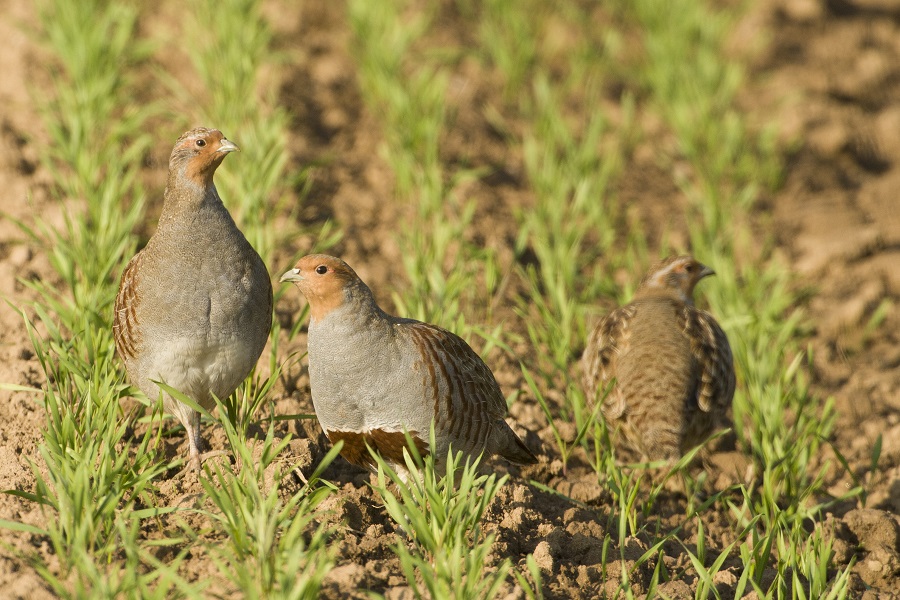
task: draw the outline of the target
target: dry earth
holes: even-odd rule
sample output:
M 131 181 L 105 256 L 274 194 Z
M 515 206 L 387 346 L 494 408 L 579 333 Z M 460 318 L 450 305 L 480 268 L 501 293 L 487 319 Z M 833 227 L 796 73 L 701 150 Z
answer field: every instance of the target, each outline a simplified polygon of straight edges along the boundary
M 775 116 L 782 141 L 793 143 L 783 187 L 759 206 L 759 222 L 772 229 L 801 289 L 808 291 L 809 340 L 814 350 L 813 383 L 817 397 L 834 396 L 840 417 L 833 442 L 869 489 L 866 509 L 851 503 L 835 506 L 826 526 L 834 531 L 838 564 L 856 560 L 852 584 L 854 597 L 899 597 L 900 571 L 900 313 L 895 308 L 900 289 L 900 7 L 891 0 L 790 0 L 759 5 L 739 32 L 745 36 L 768 36 L 750 71 L 750 88 L 743 101 L 749 114 Z M 278 98 L 291 112 L 291 151 L 295 166 L 315 163 L 312 192 L 299 216 L 307 224 L 333 219 L 347 232 L 336 251 L 346 257 L 387 303 L 399 252 L 392 228 L 405 209 L 392 198 L 390 174 L 379 153 L 382 141 L 376 118 L 364 107 L 349 50 L 350 35 L 340 3 L 312 2 L 276 21 L 277 42 L 291 57 Z M 497 533 L 496 554 L 520 563 L 532 551 L 543 571 L 547 598 L 592 597 L 617 586 L 619 562 L 601 572 L 602 538 L 608 530 L 609 498 L 577 454 L 565 475 L 546 422 L 512 362 L 498 355 L 493 365 L 505 390 L 524 390 L 512 413 L 532 448 L 544 447 L 541 465 L 514 470 L 486 519 L 488 529 Z M 12 219 L 60 221 L 61 209 L 49 192 L 49 177 L 37 159 L 44 139 L 28 88 L 39 54 L 23 28 L 35 24 L 30 1 L 0 0 L 0 33 L 6 50 L 0 54 L 0 179 L 3 217 L 0 221 L 0 293 L 18 307 L 32 299 L 18 279 L 54 277 L 46 256 L 25 240 Z M 480 203 L 474 236 L 509 258 L 513 230 L 512 207 L 530 202 L 520 157 L 512 156 L 477 108 L 493 93 L 489 76 L 477 66 L 463 62 L 453 86 L 458 117 L 446 145 L 446 160 L 490 167 L 492 174 L 472 186 L 471 195 Z M 339 524 L 339 565 L 326 580 L 324 598 L 362 597 L 365 588 L 402 598 L 408 590 L 390 546 L 397 539 L 363 472 L 338 460 L 325 474 L 343 489 L 329 501 Z M 36 459 L 45 413 L 34 394 L 0 392 L 0 489 L 32 489 L 34 482 L 28 462 Z M 640 208 L 649 231 L 659 231 L 678 193 L 669 175 L 635 157 L 620 185 L 619 198 Z M 6 597 L 37 598 L 53 596 L 16 552 L 50 553 L 44 539 L 0 530 L 0 584 Z M 44 382 L 20 315 L 5 304 L 0 309 L 0 381 L 39 387 Z M 297 413 L 311 411 L 305 372 L 298 365 L 275 391 L 278 412 Z M 314 421 L 291 425 L 294 459 L 311 466 L 327 447 Z M 12 496 L 1 495 L 0 518 L 39 524 L 46 518 L 36 507 Z M 157 214 L 168 140 L 159 140 L 146 175 L 155 185 L 150 213 Z M 678 524 L 684 500 L 673 494 L 657 506 L 663 529 Z M 725 598 L 731 597 L 740 562 L 731 557 L 715 582 Z M 213 576 L 214 568 L 206 556 L 193 555 L 183 571 L 190 580 Z M 730 530 L 726 514 L 704 515 L 710 540 L 726 540 Z M 674 543 L 666 548 L 667 572 L 676 575 L 690 564 L 682 549 Z M 687 575 L 660 590 L 673 598 L 690 598 L 697 582 Z M 298 294 L 288 293 L 277 308 L 278 318 L 288 325 L 301 308 Z M 585 509 L 525 483 L 532 478 L 587 505 Z M 884 444 L 878 471 L 867 474 L 872 445 L 880 434 Z M 647 539 L 628 539 L 625 556 L 633 561 L 647 548 Z M 850 485 L 850 477 L 836 470 L 828 484 L 836 494 Z M 636 574 L 634 590 L 640 596 L 653 569 L 649 564 Z M 443 35 L 462 44 L 465 35 L 449 17 Z M 161 482 L 162 501 L 180 502 L 178 487 Z M 866 326 L 881 304 L 888 303 L 886 318 L 875 328 Z M 220 429 L 205 427 L 213 448 L 226 443 Z M 289 251 L 309 249 L 312 240 L 302 236 Z M 693 530 L 687 527 L 681 539 L 691 545 Z M 269 267 L 274 274 L 286 267 L 283 260 Z M 225 583 L 213 582 L 213 589 L 228 593 Z M 177 437 L 171 451 L 184 451 Z

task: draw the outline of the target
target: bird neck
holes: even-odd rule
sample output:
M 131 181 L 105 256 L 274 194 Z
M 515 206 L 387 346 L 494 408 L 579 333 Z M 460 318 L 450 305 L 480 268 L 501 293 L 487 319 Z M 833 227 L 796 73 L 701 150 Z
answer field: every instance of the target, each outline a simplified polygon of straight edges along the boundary
M 359 282 L 345 286 L 339 294 L 332 294 L 326 297 L 318 298 L 310 298 L 310 327 L 328 322 L 331 324 L 340 323 L 342 327 L 354 328 L 370 326 L 372 323 L 384 320 L 387 316 L 377 305 L 370 289 L 364 284 Z
M 201 182 L 194 179 L 185 177 L 175 169 L 170 169 L 169 177 L 165 191 L 163 207 L 159 222 L 160 228 L 170 222 L 177 221 L 187 215 L 195 214 L 202 208 L 206 206 L 212 207 L 219 206 L 224 207 L 211 177 L 207 181 Z
M 634 296 L 635 300 L 654 298 L 672 300 L 683 303 L 689 306 L 693 306 L 694 302 L 691 294 L 686 294 L 683 290 L 679 288 L 656 286 L 643 286 L 637 290 Z

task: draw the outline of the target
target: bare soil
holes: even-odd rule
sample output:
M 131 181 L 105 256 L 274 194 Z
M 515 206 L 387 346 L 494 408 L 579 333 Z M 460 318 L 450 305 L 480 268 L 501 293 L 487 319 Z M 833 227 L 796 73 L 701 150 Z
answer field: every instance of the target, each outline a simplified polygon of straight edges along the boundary
M 833 533 L 838 566 L 853 561 L 853 597 L 899 598 L 900 576 L 900 314 L 895 307 L 900 290 L 900 7 L 891 0 L 789 0 L 759 4 L 738 30 L 741 37 L 762 39 L 742 102 L 752 119 L 775 119 L 783 145 L 791 147 L 783 186 L 758 206 L 757 223 L 775 234 L 779 251 L 795 275 L 796 288 L 803 291 L 813 357 L 812 382 L 817 398 L 834 398 L 840 416 L 832 443 L 869 490 L 865 509 L 854 502 L 836 506 L 822 527 Z M 378 120 L 363 103 L 349 46 L 350 33 L 341 3 L 309 2 L 299 11 L 271 3 L 277 45 L 289 54 L 278 96 L 291 113 L 290 149 L 294 166 L 313 165 L 311 193 L 298 215 L 307 227 L 333 218 L 346 232 L 336 249 L 370 285 L 386 307 L 398 278 L 399 250 L 393 233 L 408 208 L 393 198 L 390 172 L 380 154 L 383 143 Z M 603 535 L 613 531 L 609 493 L 598 484 L 583 456 L 576 453 L 565 472 L 545 418 L 526 387 L 514 362 L 497 353 L 492 365 L 505 391 L 522 390 L 511 415 L 532 448 L 542 448 L 541 463 L 524 469 L 510 468 L 511 479 L 493 504 L 484 526 L 498 535 L 494 554 L 520 564 L 533 552 L 541 569 L 547 598 L 593 597 L 616 590 L 623 565 L 612 559 L 604 572 Z M 61 222 L 61 208 L 50 192 L 50 177 L 38 160 L 40 144 L 48 143 L 30 94 L 39 94 L 33 73 L 41 70 L 40 54 L 27 30 L 36 26 L 31 2 L 0 0 L 0 152 L 0 188 L 3 192 L 0 226 L 0 294 L 25 311 L 32 298 L 19 279 L 55 277 L 44 252 L 27 240 L 13 220 Z M 482 108 L 498 98 L 490 73 L 473 62 L 462 60 L 453 84 L 456 117 L 444 151 L 446 160 L 490 169 L 468 192 L 479 204 L 472 237 L 498 250 L 501 261 L 512 261 L 513 209 L 532 202 L 521 161 L 489 123 Z M 366 588 L 400 599 L 411 594 L 391 548 L 398 538 L 363 472 L 338 459 L 325 474 L 342 488 L 329 502 L 337 533 L 338 565 L 326 580 L 323 598 L 365 597 Z M 0 489 L 34 489 L 30 460 L 41 464 L 38 452 L 45 415 L 39 398 L 31 393 L 0 391 Z M 684 204 L 670 175 L 655 164 L 651 153 L 637 148 L 616 193 L 637 208 L 648 232 L 671 230 L 676 240 L 685 230 L 671 209 Z M 54 597 L 20 553 L 50 556 L 51 550 L 42 538 L 0 529 L 0 595 L 13 598 Z M 45 383 L 20 314 L 4 303 L 0 307 L 0 381 L 39 387 Z M 328 449 L 316 422 L 283 423 L 277 435 L 293 434 L 292 459 L 309 469 Z M 312 412 L 305 371 L 299 364 L 289 371 L 274 393 L 275 409 L 282 413 Z M 691 598 L 697 584 L 682 546 L 666 545 L 664 563 L 672 580 L 659 591 L 673 598 Z M 53 517 L 17 497 L 0 494 L 0 518 L 39 525 Z M 169 140 L 159 140 L 145 177 L 155 186 L 149 214 L 158 214 Z M 663 531 L 681 525 L 685 499 L 673 492 L 662 497 L 653 516 Z M 712 510 L 703 517 L 713 555 L 732 536 L 729 515 Z M 715 582 L 724 598 L 732 597 L 741 562 L 732 556 Z M 193 554 L 182 571 L 191 580 L 216 577 L 208 556 Z M 287 293 L 275 310 L 285 326 L 299 315 L 300 294 Z M 448 14 L 438 35 L 458 45 L 466 43 L 465 27 Z M 301 235 L 269 269 L 275 276 L 288 267 L 285 256 L 311 248 L 315 240 Z M 648 539 L 627 538 L 626 569 L 648 548 Z M 187 501 L 179 485 L 160 481 L 161 503 Z M 635 595 L 644 594 L 654 566 L 652 562 L 632 574 Z M 852 485 L 851 476 L 836 468 L 827 485 L 836 496 Z M 214 449 L 227 444 L 220 428 L 207 424 L 204 435 Z M 868 473 L 871 451 L 879 435 L 883 445 L 878 471 Z M 711 465 L 710 482 L 726 475 L 734 460 Z M 527 483 L 532 479 L 577 501 L 573 503 Z M 697 541 L 690 524 L 679 535 L 688 548 Z M 185 452 L 183 438 L 171 438 L 172 452 Z M 887 302 L 886 317 L 870 326 L 873 315 Z M 176 70 L 188 68 L 164 57 L 159 60 Z M 229 593 L 220 580 L 209 589 Z

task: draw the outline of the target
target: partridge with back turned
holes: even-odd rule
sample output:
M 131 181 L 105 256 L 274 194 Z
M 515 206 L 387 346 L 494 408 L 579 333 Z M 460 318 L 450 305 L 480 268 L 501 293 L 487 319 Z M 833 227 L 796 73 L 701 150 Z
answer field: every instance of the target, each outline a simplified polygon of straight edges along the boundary
M 693 306 L 693 291 L 697 282 L 715 272 L 689 256 L 667 258 L 656 265 L 642 281 L 632 301 L 605 317 L 592 332 L 582 358 L 583 386 L 590 402 L 602 401 L 601 412 L 611 430 L 618 429 L 626 443 L 649 459 L 676 459 L 711 435 L 717 427 L 725 426 L 735 387 L 735 376 L 731 350 L 727 337 L 712 315 Z M 616 383 L 604 400 L 600 398 L 614 378 Z

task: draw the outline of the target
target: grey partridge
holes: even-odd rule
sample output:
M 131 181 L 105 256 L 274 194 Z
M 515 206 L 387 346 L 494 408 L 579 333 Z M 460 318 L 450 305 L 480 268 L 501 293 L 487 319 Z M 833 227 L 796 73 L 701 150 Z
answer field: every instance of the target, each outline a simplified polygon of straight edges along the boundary
M 421 454 L 432 452 L 441 470 L 449 447 L 471 457 L 483 452 L 485 456 L 499 455 L 515 463 L 531 464 L 537 459 L 506 423 L 507 403 L 490 369 L 462 338 L 437 326 L 387 314 L 377 305 L 370 289 L 342 259 L 320 254 L 302 257 L 279 281 L 295 283 L 310 303 L 308 350 L 310 386 L 315 411 L 324 432 L 332 443 L 343 440 L 342 454 L 349 462 L 372 468 L 374 464 L 365 444 L 371 446 L 388 462 L 405 474 L 403 455 L 407 431 Z M 429 431 L 433 420 L 436 448 L 429 448 Z
M 651 460 L 676 459 L 711 435 L 716 428 L 726 425 L 735 387 L 735 376 L 731 350 L 727 337 L 712 315 L 693 306 L 694 285 L 715 272 L 689 256 L 669 257 L 656 265 L 642 281 L 631 302 L 607 315 L 592 332 L 582 358 L 583 386 L 590 402 L 598 402 L 612 380 L 616 383 L 599 407 L 611 431 L 618 429 L 628 445 Z
M 176 142 L 171 154 L 163 208 L 155 234 L 124 270 L 115 304 L 114 329 L 116 347 L 132 383 L 151 399 L 158 398 L 161 390 L 153 381 L 160 381 L 181 392 L 207 410 L 215 406 L 214 396 L 225 400 L 248 375 L 259 358 L 269 334 L 272 316 L 272 285 L 265 264 L 235 224 L 219 196 L 212 177 L 227 154 L 239 148 L 216 129 L 197 128 L 183 134 Z M 164 392 L 164 408 L 176 416 L 188 432 L 189 467 L 199 471 L 201 443 L 200 413 Z

